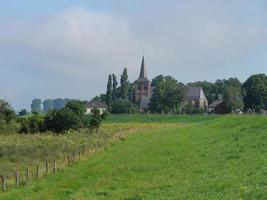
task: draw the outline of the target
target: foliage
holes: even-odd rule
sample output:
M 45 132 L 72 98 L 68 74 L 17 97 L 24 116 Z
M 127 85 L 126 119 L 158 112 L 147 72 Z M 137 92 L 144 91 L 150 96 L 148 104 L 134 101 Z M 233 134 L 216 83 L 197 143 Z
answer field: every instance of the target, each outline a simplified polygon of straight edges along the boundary
M 0 132 L 1 136 L 3 134 L 14 134 L 18 132 L 20 128 L 19 122 L 18 124 L 15 120 L 13 120 L 8 123 L 5 120 L 1 119 L 0 120 Z
M 24 116 L 28 114 L 27 110 L 26 109 L 22 109 L 19 113 L 19 116 Z
M 132 114 L 137 112 L 137 108 L 135 104 L 134 104 L 128 100 L 120 99 L 116 99 L 113 103 L 112 109 L 112 113 L 117 114 L 121 113 L 128 114 Z
M 4 100 L 0 100 L 0 120 L 3 120 L 8 123 L 12 121 L 13 120 L 15 120 L 16 116 L 16 115 L 13 109 L 10 105 L 9 103 Z
M 47 112 L 54 109 L 54 105 L 53 100 L 49 99 L 45 99 L 47 100 L 44 100 L 43 105 L 43 111 L 46 112 Z
M 185 100 L 185 90 L 183 85 L 178 83 L 179 82 L 170 76 L 167 76 L 159 75 L 152 81 L 152 85 L 154 88 L 151 99 L 150 108 L 151 111 L 157 113 L 177 113 L 181 112 L 182 107 Z
M 61 109 L 65 107 L 66 103 L 70 101 L 70 99 L 66 98 L 65 99 L 59 98 L 55 99 L 48 99 L 44 100 L 43 104 L 43 108 L 44 112 L 47 112 L 51 110 L 57 110 Z
M 125 99 L 127 99 L 128 95 L 128 91 L 129 83 L 128 79 L 127 68 L 124 68 L 123 73 L 121 76 L 121 81 L 120 79 L 121 85 L 121 89 L 120 87 L 121 91 L 120 94 L 120 98 Z
M 135 84 L 133 83 L 128 83 L 128 93 L 127 98 L 130 102 L 135 103 Z
M 112 105 L 113 94 L 112 91 L 113 86 L 112 83 L 112 76 L 109 74 L 107 86 L 106 98 L 106 102 L 109 109 L 111 109 Z
M 54 132 L 59 133 L 72 129 L 77 130 L 84 127 L 84 118 L 83 120 L 86 111 L 84 103 L 76 100 L 71 100 L 73 101 L 69 101 L 66 105 L 65 108 L 58 110 L 49 111 L 45 117 L 44 123 L 45 127 L 46 130 Z
M 96 108 L 91 110 L 92 114 L 89 124 L 90 122 L 90 129 L 96 129 L 96 133 L 98 133 L 99 128 L 101 125 L 106 116 L 106 114 L 101 114 L 99 109 Z
M 42 112 L 42 108 L 41 103 L 42 105 L 42 100 L 40 99 L 33 99 L 32 102 L 31 107 L 31 111 L 34 112 Z
M 256 109 L 254 110 L 259 111 L 262 109 L 267 109 L 267 76 L 264 74 L 255 74 L 257 75 L 253 75 L 246 80 L 242 87 L 243 91 L 243 98 L 245 109 Z
M 81 117 L 86 113 L 86 109 L 85 102 L 84 102 L 77 100 L 72 100 L 68 102 L 65 106 L 65 108 L 69 110 L 78 116 Z
M 116 74 L 112 74 L 112 84 L 113 82 L 112 89 L 112 99 L 113 101 L 118 98 L 119 92 L 118 91 L 118 87 L 117 89 L 118 85 L 117 79 L 115 75 Z
M 35 112 L 29 117 L 25 118 L 21 118 L 20 121 L 21 126 L 19 132 L 22 133 L 26 133 L 24 134 L 30 133 L 34 134 L 35 133 L 43 132 L 45 131 L 44 124 L 44 119 L 43 115 L 38 114 L 40 113 Z
M 239 87 L 232 86 L 228 86 L 225 88 L 224 95 L 224 101 L 226 108 L 226 113 L 228 113 L 238 109 L 242 110 L 243 108 L 243 104 L 241 92 L 241 87 L 237 86 Z

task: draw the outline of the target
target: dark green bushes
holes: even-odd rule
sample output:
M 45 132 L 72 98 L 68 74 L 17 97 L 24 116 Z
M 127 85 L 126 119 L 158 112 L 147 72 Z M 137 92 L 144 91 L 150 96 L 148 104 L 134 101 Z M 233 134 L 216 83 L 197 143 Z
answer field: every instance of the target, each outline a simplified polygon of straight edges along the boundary
M 121 99 L 117 99 L 113 102 L 112 107 L 112 113 L 117 114 L 123 114 L 121 113 L 128 114 L 132 114 L 137 113 L 138 109 L 137 109 L 136 105 L 135 105 L 131 102 L 128 100 Z

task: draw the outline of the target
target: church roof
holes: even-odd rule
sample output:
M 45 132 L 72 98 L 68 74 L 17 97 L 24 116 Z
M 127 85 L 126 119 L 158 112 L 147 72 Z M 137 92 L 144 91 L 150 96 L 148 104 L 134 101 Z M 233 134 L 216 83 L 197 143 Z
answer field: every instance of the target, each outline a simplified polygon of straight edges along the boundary
M 144 56 L 142 57 L 142 61 L 140 73 L 138 80 L 137 79 L 138 82 L 143 81 L 149 81 L 147 77 L 147 69 L 146 71 Z
M 187 86 L 186 88 L 186 92 L 187 100 L 207 100 L 206 96 L 205 96 L 204 92 L 201 87 L 195 86 Z

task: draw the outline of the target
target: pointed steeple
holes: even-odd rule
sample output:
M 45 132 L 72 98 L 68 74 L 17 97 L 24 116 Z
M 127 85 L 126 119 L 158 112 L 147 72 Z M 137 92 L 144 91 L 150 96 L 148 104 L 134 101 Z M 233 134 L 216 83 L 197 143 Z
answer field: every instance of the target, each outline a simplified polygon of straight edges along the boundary
M 145 63 L 144 56 L 143 54 L 141 67 L 139 79 L 147 79 L 147 72 L 145 67 Z

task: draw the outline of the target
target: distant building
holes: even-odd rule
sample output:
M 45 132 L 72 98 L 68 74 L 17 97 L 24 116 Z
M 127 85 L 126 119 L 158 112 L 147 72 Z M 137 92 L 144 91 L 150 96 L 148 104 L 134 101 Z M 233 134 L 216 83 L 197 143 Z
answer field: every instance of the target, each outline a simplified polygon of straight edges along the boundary
M 139 77 L 135 82 L 135 102 L 136 102 L 138 106 L 140 111 L 146 111 L 148 110 L 151 96 L 151 83 L 147 76 L 147 72 L 145 66 L 144 56 L 143 55 L 142 61 L 140 73 Z
M 100 114 L 105 113 L 103 112 L 107 111 L 107 104 L 104 102 L 102 102 L 98 100 L 93 100 L 89 101 L 86 105 L 86 114 L 90 114 L 92 110 L 96 108 L 100 110 Z
M 202 88 L 198 86 L 187 86 L 186 89 L 186 101 L 188 102 L 192 102 L 192 105 L 197 108 L 206 110 L 208 107 L 208 101 Z
M 142 61 L 141 68 L 139 77 L 135 82 L 135 101 L 138 106 L 138 107 L 141 112 L 145 112 L 149 110 L 149 105 L 153 89 L 151 86 L 151 82 L 148 78 L 147 76 L 147 72 L 145 64 L 144 56 L 142 57 Z M 187 86 L 186 89 L 186 103 L 191 102 L 192 102 L 193 106 L 197 108 L 206 110 L 208 107 L 208 101 L 201 87 L 193 86 Z

